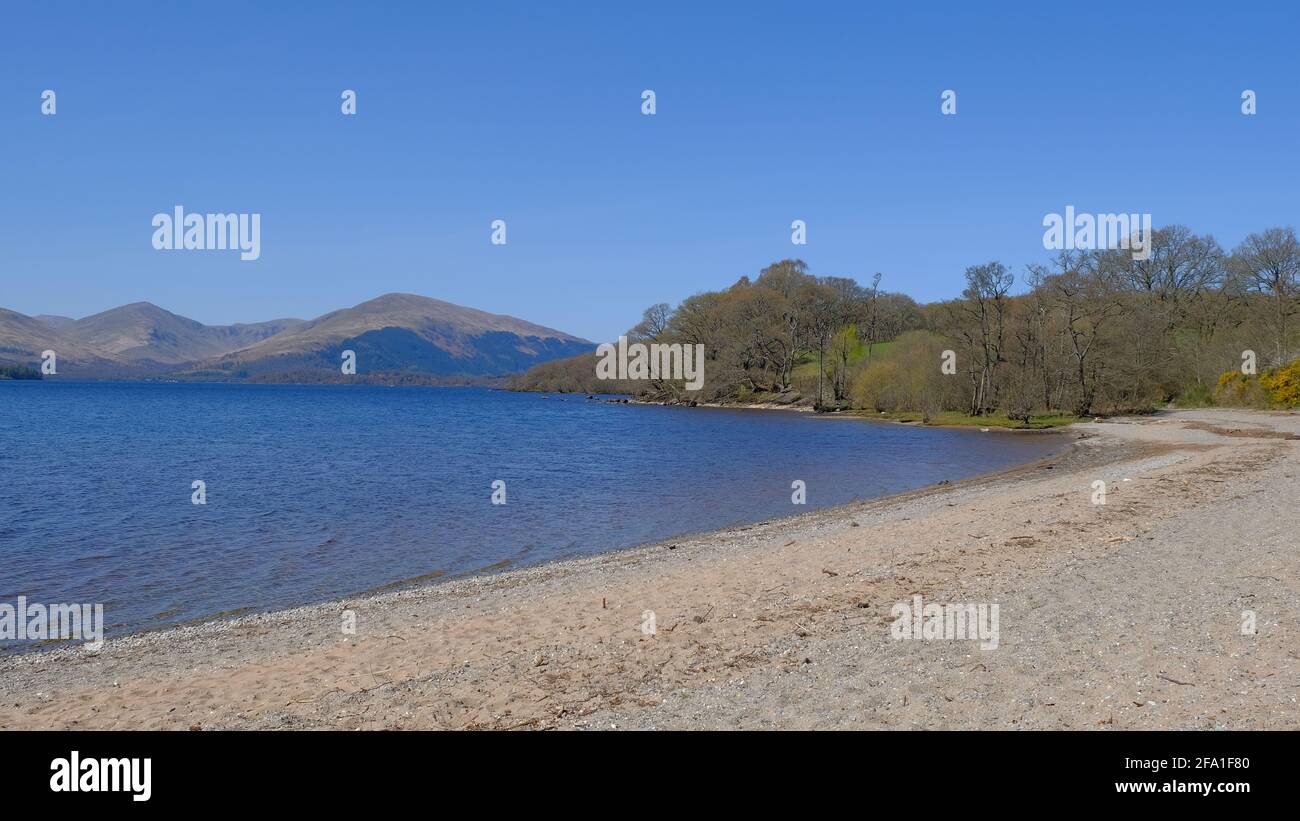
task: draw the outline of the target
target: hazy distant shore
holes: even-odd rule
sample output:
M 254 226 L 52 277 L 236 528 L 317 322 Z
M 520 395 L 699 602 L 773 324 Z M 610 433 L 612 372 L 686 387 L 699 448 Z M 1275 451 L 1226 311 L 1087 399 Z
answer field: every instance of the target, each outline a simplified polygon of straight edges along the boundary
M 1075 427 L 1081 438 L 1056 457 L 1015 469 L 895 496 L 596 556 L 415 588 L 109 640 L 97 656 L 72 647 L 0 660 L 0 728 L 667 727 L 1300 728 L 1294 641 L 1287 632 L 1300 601 L 1300 558 L 1295 547 L 1298 446 L 1300 415 L 1205 410 Z M 897 641 L 890 638 L 890 608 L 917 595 L 934 602 L 998 602 L 1002 634 L 996 651 L 965 641 Z M 1258 631 L 1245 636 L 1240 623 L 1245 610 L 1257 614 Z M 356 613 L 356 635 L 341 633 L 344 610 Z M 1094 481 L 1107 483 L 1107 504 L 1093 504 Z M 652 610 L 654 634 L 643 629 Z

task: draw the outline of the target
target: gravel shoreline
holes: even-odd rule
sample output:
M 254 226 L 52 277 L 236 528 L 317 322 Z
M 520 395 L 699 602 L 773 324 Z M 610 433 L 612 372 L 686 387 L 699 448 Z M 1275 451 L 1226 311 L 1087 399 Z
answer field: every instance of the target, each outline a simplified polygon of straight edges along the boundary
M 380 728 L 1227 727 L 1298 728 L 1300 561 L 1294 542 L 1300 450 L 1286 435 L 1300 435 L 1300 415 L 1202 410 L 1073 427 L 1077 439 L 1055 457 L 1005 471 L 893 496 L 616 552 L 338 601 L 109 639 L 97 655 L 68 646 L 0 659 L 0 728 Z M 930 601 L 999 602 L 1003 634 L 997 651 L 967 641 L 891 641 L 889 607 L 918 593 Z M 1107 482 L 1107 505 L 1091 504 L 1091 482 Z M 1259 614 L 1256 635 L 1240 633 L 1244 610 Z M 357 615 L 355 636 L 340 630 L 345 610 Z M 642 630 L 652 610 L 656 630 Z

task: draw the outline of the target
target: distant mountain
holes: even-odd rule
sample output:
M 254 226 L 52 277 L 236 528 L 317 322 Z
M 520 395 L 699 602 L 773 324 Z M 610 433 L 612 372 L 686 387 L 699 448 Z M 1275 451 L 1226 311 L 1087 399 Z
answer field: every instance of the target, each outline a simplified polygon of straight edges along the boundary
M 114 375 L 119 373 L 118 362 L 110 355 L 70 340 L 50 325 L 23 314 L 0 308 L 0 365 L 23 365 L 40 368 L 43 352 L 50 349 L 56 353 L 56 364 L 59 373 L 71 375 L 102 371 Z
M 61 329 L 68 340 L 106 352 L 123 361 L 138 364 L 174 365 L 206 359 L 249 346 L 285 330 L 302 324 L 303 320 L 287 319 L 245 325 L 207 326 L 193 320 L 174 314 L 147 302 L 138 302 L 116 308 L 78 320 Z
M 422 296 L 393 293 L 308 321 L 257 344 L 204 363 L 193 369 L 195 375 L 263 379 L 281 374 L 294 374 L 296 378 L 341 381 L 340 367 L 342 351 L 351 350 L 357 354 L 358 375 L 382 373 L 419 374 L 444 377 L 493 377 L 522 372 L 537 363 L 593 350 L 596 346 L 587 340 L 509 316 L 493 314 Z
M 63 330 L 76 323 L 76 320 L 70 317 L 60 316 L 55 315 L 41 314 L 32 318 L 45 325 L 56 330 Z
M 52 327 L 33 318 L 0 307 L 0 355 L 7 353 L 20 353 L 24 355 L 36 354 L 37 358 L 42 350 L 57 348 L 60 337 L 58 332 Z
M 357 357 L 357 381 L 424 382 L 482 381 L 521 372 L 538 363 L 592 351 L 596 345 L 577 337 L 521 320 L 411 294 L 390 294 L 307 321 L 292 319 L 211 327 L 145 302 L 137 302 L 80 319 L 44 314 L 34 318 L 0 308 L 0 365 L 39 366 L 41 351 L 55 349 L 59 358 L 59 374 L 95 378 L 157 378 L 315 382 L 345 381 L 340 368 L 342 351 L 353 350 Z

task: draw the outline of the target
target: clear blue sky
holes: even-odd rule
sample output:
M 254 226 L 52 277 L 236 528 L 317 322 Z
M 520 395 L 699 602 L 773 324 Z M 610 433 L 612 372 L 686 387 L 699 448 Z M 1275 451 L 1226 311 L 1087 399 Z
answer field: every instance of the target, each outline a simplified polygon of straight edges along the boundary
M 957 295 L 965 266 L 997 258 L 1016 268 L 1043 259 L 1041 218 L 1061 210 L 1152 212 L 1157 226 L 1181 221 L 1231 247 L 1251 231 L 1296 222 L 1300 132 L 1300 15 L 1291 4 L 1090 3 L 1071 12 L 1059 4 L 954 4 L 688 3 L 17 3 L 5 0 L 0 21 L 0 305 L 26 313 L 82 315 L 142 299 L 210 324 L 315 315 L 390 291 L 414 292 L 521 317 L 600 341 L 633 325 L 646 305 L 722 287 L 776 259 L 801 255 L 816 273 L 869 278 L 925 301 Z M 262 213 L 262 259 L 243 263 L 235 253 L 154 251 L 150 219 L 178 204 L 193 210 Z M 508 222 L 508 245 L 490 245 L 488 224 L 498 217 Z M 791 246 L 789 224 L 795 217 L 808 221 L 808 245 Z M 339 95 L 345 87 L 358 91 L 358 115 L 342 116 Z M 958 116 L 939 113 L 944 88 L 958 91 Z M 57 115 L 40 116 L 40 93 L 57 91 Z M 1258 93 L 1258 115 L 1240 114 L 1240 93 Z M 658 114 L 642 116 L 640 93 L 656 90 Z

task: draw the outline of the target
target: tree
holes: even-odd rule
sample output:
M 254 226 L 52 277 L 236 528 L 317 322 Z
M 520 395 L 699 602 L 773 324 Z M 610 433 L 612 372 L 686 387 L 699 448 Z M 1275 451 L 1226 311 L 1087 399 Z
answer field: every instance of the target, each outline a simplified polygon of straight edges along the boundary
M 1007 295 L 1014 282 L 1014 276 L 1002 263 L 994 261 L 982 265 L 967 267 L 965 274 L 967 286 L 963 293 L 964 302 L 961 307 L 971 322 L 963 325 L 962 333 L 975 357 L 972 367 L 972 391 L 970 413 L 975 416 L 983 415 L 995 409 L 997 366 L 1003 362 Z
M 1042 283 L 1054 297 L 1055 308 L 1062 314 L 1064 330 L 1073 359 L 1077 393 L 1073 411 L 1077 416 L 1089 416 L 1096 397 L 1099 369 L 1095 355 L 1097 344 L 1107 320 L 1119 313 L 1122 307 L 1113 297 L 1107 268 L 1101 264 L 1080 264 L 1080 259 L 1063 253 L 1056 259 L 1061 273 L 1041 277 Z
M 841 295 L 834 287 L 818 282 L 805 284 L 799 295 L 799 311 L 802 316 L 801 325 L 807 329 L 811 342 L 815 347 L 818 358 L 818 371 L 817 394 L 814 400 L 814 409 L 821 409 L 824 395 L 825 354 L 830 338 L 841 325 L 844 311 Z
M 1296 315 L 1300 312 L 1300 245 L 1292 228 L 1275 228 L 1249 235 L 1228 258 L 1213 238 L 1175 224 L 1151 232 L 1148 259 L 1134 260 L 1129 248 L 1063 252 L 1044 265 L 1029 265 L 1026 294 L 1012 296 L 1013 273 L 998 261 L 966 268 L 961 298 L 922 306 L 905 295 L 880 291 L 878 273 L 867 287 L 848 277 L 815 277 L 802 260 L 786 259 L 765 267 L 754 279 L 742 276 L 724 290 L 695 294 L 674 309 L 665 304 L 652 305 L 628 334 L 647 341 L 705 345 L 708 376 L 707 398 L 745 402 L 757 393 L 789 390 L 799 364 L 816 358 L 816 385 L 811 373 L 797 385 L 814 407 L 847 401 L 874 408 L 916 411 L 959 410 L 977 416 L 999 411 L 1023 420 L 1040 407 L 1080 414 L 1144 411 L 1171 399 L 1208 403 L 1221 373 L 1238 368 L 1244 348 L 1263 349 L 1269 364 L 1284 364 L 1297 353 Z M 514 384 L 582 389 L 591 370 L 590 362 L 575 367 L 539 366 Z M 632 383 L 628 390 L 663 399 L 682 398 L 679 386 L 665 379 L 656 384 Z M 946 349 L 958 349 L 958 366 L 968 380 L 940 374 L 939 361 Z
M 823 277 L 818 281 L 835 293 L 836 304 L 830 309 L 832 327 L 829 341 L 832 358 L 832 398 L 837 403 L 844 398 L 847 389 L 845 376 L 848 370 L 850 359 L 857 349 L 859 340 L 857 329 L 868 317 L 871 305 L 875 297 L 875 286 L 879 279 L 878 273 L 872 287 L 865 288 L 852 279 L 841 277 Z
M 1267 297 L 1271 303 L 1275 335 L 1275 364 L 1281 366 L 1290 361 L 1289 330 L 1290 318 L 1296 313 L 1296 298 L 1300 288 L 1300 250 L 1293 228 L 1270 228 L 1262 233 L 1250 234 L 1234 252 L 1233 261 L 1253 289 Z
M 806 314 L 799 307 L 800 295 L 809 283 L 816 282 L 807 272 L 807 265 L 801 260 L 786 259 L 768 266 L 761 271 L 756 284 L 773 290 L 784 298 L 781 320 L 786 327 L 785 335 L 790 343 L 790 354 L 782 364 L 779 380 L 782 386 L 789 386 L 793 368 L 804 340 L 805 328 L 803 324 Z
M 666 303 L 658 303 L 651 306 L 644 311 L 642 320 L 628 332 L 629 339 L 648 341 L 658 340 L 667 334 L 672 313 L 671 307 Z
M 733 287 L 726 302 L 722 324 L 725 329 L 724 337 L 735 341 L 734 354 L 740 358 L 742 367 L 750 376 L 750 388 L 782 392 L 787 389 L 788 370 L 797 354 L 789 334 L 789 327 L 783 320 L 784 315 L 790 310 L 786 299 L 780 294 L 767 287 L 755 285 L 744 287 Z

